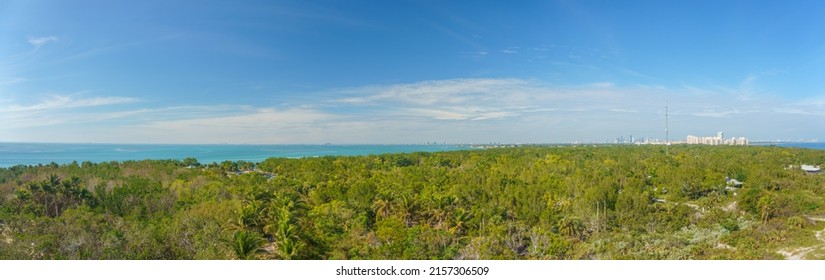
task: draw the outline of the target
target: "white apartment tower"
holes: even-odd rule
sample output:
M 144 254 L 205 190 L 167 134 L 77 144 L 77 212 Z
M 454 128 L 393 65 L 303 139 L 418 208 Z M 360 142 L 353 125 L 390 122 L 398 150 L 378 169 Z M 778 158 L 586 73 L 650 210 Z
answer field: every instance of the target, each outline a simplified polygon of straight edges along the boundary
M 693 144 L 716 145 L 749 145 L 748 139 L 744 137 L 733 137 L 729 139 L 724 139 L 724 132 L 717 132 L 716 136 L 698 137 L 699 136 L 688 135 L 686 141 L 687 144 Z

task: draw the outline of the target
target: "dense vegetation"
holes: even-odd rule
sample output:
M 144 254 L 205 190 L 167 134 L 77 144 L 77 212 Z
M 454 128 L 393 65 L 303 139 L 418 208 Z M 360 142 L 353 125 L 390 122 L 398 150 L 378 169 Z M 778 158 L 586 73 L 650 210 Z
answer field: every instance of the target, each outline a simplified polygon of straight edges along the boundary
M 664 146 L 606 146 L 602 147 L 528 147 L 435 153 L 396 154 L 354 157 L 329 157 L 294 159 L 272 158 L 261 163 L 237 162 L 203 165 L 194 160 L 138 161 L 35 166 L 0 169 L 0 258 L 7 259 L 768 259 L 785 258 L 779 251 L 794 252 L 794 248 L 806 248 L 806 258 L 820 258 L 821 242 L 814 234 L 824 226 L 814 220 L 825 211 L 825 175 L 809 175 L 788 165 L 825 163 L 825 151 L 770 147 L 671 146 L 667 154 Z M 744 182 L 742 188 L 726 188 L 726 176 Z

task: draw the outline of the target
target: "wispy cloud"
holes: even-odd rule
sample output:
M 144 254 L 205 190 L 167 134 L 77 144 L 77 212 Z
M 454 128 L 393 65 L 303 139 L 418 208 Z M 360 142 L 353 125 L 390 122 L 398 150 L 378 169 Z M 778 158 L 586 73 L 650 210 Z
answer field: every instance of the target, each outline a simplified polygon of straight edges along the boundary
M 32 45 L 35 49 L 38 49 L 42 47 L 42 46 L 52 42 L 56 42 L 60 39 L 56 36 L 47 36 L 43 37 L 28 37 L 28 43 Z
M 84 107 L 91 107 L 116 104 L 131 103 L 139 100 L 135 98 L 125 97 L 103 97 L 77 98 L 72 95 L 53 95 L 45 99 L 44 99 L 37 103 L 28 105 L 11 104 L 0 108 L 0 113 L 30 112 L 35 111 L 57 110 L 64 109 Z
M 344 98 L 337 101 L 352 103 L 383 102 L 395 102 L 424 105 L 465 103 L 499 97 L 504 94 L 511 94 L 514 88 L 520 88 L 528 85 L 526 81 L 515 79 L 454 79 L 452 80 L 444 80 L 426 81 L 414 83 L 383 86 L 371 86 L 347 90 L 347 92 L 361 95 L 357 97 Z
M 637 110 L 619 109 L 610 109 L 608 110 L 612 112 L 627 113 L 639 113 L 639 111 Z
M 257 131 L 262 131 L 270 129 L 308 125 L 320 120 L 328 119 L 330 115 L 310 109 L 303 109 L 295 108 L 283 110 L 279 110 L 272 108 L 262 108 L 247 112 L 243 112 L 237 115 L 176 120 L 166 120 L 156 121 L 146 124 L 146 126 L 154 129 L 175 131 L 190 130 L 193 128 L 207 128 L 212 129 L 216 128 L 231 131 L 253 129 Z
M 720 130 L 739 131 L 757 138 L 766 133 L 747 128 L 754 122 L 777 123 L 776 119 L 792 119 L 799 115 L 817 113 L 817 102 L 798 104 L 780 99 L 759 89 L 755 78 L 751 77 L 731 87 L 685 85 L 674 88 L 657 85 L 642 85 L 620 86 L 608 81 L 585 84 L 577 86 L 561 86 L 520 79 L 461 79 L 425 81 L 414 83 L 364 87 L 345 91 L 352 95 L 335 101 L 389 118 L 411 117 L 420 118 L 419 122 L 449 122 L 455 124 L 466 122 L 478 123 L 477 128 L 485 127 L 490 130 L 503 124 L 490 120 L 505 120 L 507 125 L 523 127 L 522 135 L 531 135 L 530 131 L 537 132 L 547 139 L 564 138 L 549 131 L 566 131 L 594 135 L 632 133 L 658 135 L 664 120 L 664 104 L 669 101 L 671 110 L 672 132 L 686 134 Z M 748 92 L 748 98 L 743 98 L 742 92 Z M 581 130 L 588 128 L 593 131 Z
M 0 86 L 7 86 L 22 83 L 27 81 L 27 79 L 20 77 L 12 77 L 14 78 L 9 78 L 0 80 Z
M 14 132 L 20 130 L 40 130 L 44 127 L 57 128 L 59 131 L 61 126 L 70 126 L 90 124 L 97 124 L 108 120 L 124 118 L 142 112 L 131 110 L 119 111 L 110 107 L 112 106 L 138 102 L 136 98 L 122 97 L 77 97 L 82 94 L 72 95 L 52 95 L 33 104 L 20 105 L 10 100 L 0 100 L 0 135 L 6 136 L 20 134 Z M 35 141 L 61 141 L 55 139 L 66 139 L 65 135 L 41 139 L 22 138 L 18 140 Z M 32 136 L 35 133 L 21 133 Z
M 676 88 L 654 85 L 623 86 L 607 81 L 565 86 L 515 78 L 467 78 L 367 86 L 328 91 L 326 96 L 341 96 L 323 102 L 284 104 L 276 106 L 234 105 L 178 106 L 141 108 L 144 104 L 130 97 L 87 97 L 83 94 L 51 96 L 33 104 L 24 105 L 0 103 L 0 135 L 26 135 L 40 139 L 65 139 L 83 141 L 187 143 L 417 143 L 434 140 L 456 142 L 562 142 L 588 139 L 601 142 L 619 135 L 662 137 L 665 101 L 670 103 L 671 136 L 723 131 L 756 139 L 772 138 L 764 131 L 787 133 L 805 133 L 788 129 L 787 123 L 803 121 L 821 111 L 822 102 L 789 102 L 764 94 L 755 85 L 751 99 L 742 100 L 738 92 L 723 87 L 684 85 Z M 815 129 L 825 129 L 823 125 L 812 124 Z M 759 122 L 758 129 L 751 126 Z
M 593 83 L 589 84 L 593 87 L 598 88 L 609 88 L 614 86 L 614 84 L 610 82 L 595 82 L 597 83 Z
M 335 128 L 334 124 L 339 116 L 309 108 L 289 108 L 285 109 L 267 108 L 237 108 L 224 112 L 230 115 L 213 117 L 206 116 L 190 118 L 158 120 L 125 126 L 119 129 L 120 133 L 128 135 L 140 142 L 205 143 L 307 143 L 308 141 L 323 142 L 330 128 Z M 343 131 L 335 131 L 339 136 Z
M 517 47 L 511 47 L 501 50 L 502 53 L 509 54 L 518 54 L 519 52 L 519 48 Z
M 476 36 L 468 35 L 462 33 L 455 30 L 444 25 L 435 23 L 431 23 L 430 26 L 434 29 L 440 32 L 456 41 L 461 42 L 474 48 L 475 49 L 484 49 L 484 46 L 478 42 L 478 38 Z
M 499 110 L 492 108 L 473 108 L 451 107 L 438 109 L 416 108 L 405 109 L 399 112 L 400 114 L 421 117 L 430 118 L 438 120 L 468 120 L 475 121 L 495 119 L 500 119 L 514 116 L 518 113 Z
M 694 112 L 693 114 L 694 116 L 705 117 L 711 117 L 716 118 L 727 117 L 734 114 L 737 114 L 742 113 L 738 110 L 728 110 L 724 111 L 714 110 L 706 110 L 704 111 Z
M 645 79 L 650 80 L 655 80 L 652 76 L 640 73 L 640 72 L 630 69 L 622 67 L 616 67 L 616 68 L 619 72 L 627 75 Z

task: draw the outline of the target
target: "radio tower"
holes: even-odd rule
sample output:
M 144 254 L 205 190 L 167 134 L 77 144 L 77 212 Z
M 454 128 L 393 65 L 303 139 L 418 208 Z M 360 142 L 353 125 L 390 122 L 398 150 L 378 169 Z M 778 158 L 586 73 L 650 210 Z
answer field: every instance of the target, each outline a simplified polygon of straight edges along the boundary
M 669 154 L 669 144 L 670 146 L 669 137 L 669 123 L 668 108 L 668 104 L 666 101 L 666 108 L 665 106 L 666 112 L 665 111 L 666 117 L 666 130 L 665 128 L 666 136 L 666 143 L 665 141 L 666 149 L 666 154 Z

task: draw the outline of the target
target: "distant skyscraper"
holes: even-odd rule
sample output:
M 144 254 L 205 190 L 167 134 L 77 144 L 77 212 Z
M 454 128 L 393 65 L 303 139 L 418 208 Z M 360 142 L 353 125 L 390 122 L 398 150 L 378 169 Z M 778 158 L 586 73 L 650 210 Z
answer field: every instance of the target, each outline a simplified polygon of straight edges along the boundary
M 687 136 L 686 143 L 689 144 L 719 145 L 749 145 L 749 142 L 747 138 L 743 137 L 736 138 L 736 137 L 729 139 L 724 139 L 724 132 L 717 132 L 715 137 L 710 136 L 706 137 L 701 137 L 690 135 Z

